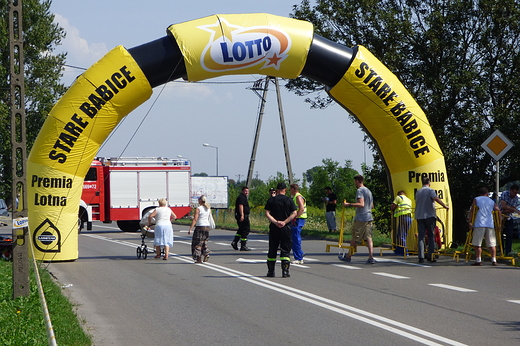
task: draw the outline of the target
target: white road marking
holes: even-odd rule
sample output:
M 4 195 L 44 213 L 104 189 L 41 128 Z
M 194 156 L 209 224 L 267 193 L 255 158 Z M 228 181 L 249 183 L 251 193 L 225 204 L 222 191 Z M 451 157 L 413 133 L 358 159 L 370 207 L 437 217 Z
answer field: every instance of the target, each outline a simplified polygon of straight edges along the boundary
M 266 263 L 266 262 L 265 258 L 264 260 L 245 259 L 246 258 L 240 258 L 236 259 L 236 262 L 251 263 Z
M 315 259 L 311 258 L 305 256 L 304 259 L 305 262 L 310 261 L 312 262 L 313 261 L 319 262 L 320 261 L 319 259 Z
M 253 264 L 262 263 L 266 263 L 266 261 L 265 259 L 259 260 L 251 259 L 240 258 L 236 259 L 236 262 L 249 263 L 255 263 Z M 304 268 L 310 268 L 310 267 L 300 264 L 295 264 L 291 263 L 291 266 L 294 266 Z M 280 263 L 280 260 L 277 260 L 276 263 Z
M 231 247 L 231 243 L 227 243 L 217 242 L 213 244 L 223 246 L 230 247 Z M 256 248 L 250 247 L 248 247 L 252 250 L 256 250 Z
M 444 288 L 461 292 L 477 292 L 476 290 L 468 289 L 460 287 L 443 284 L 428 284 L 428 285 L 437 287 Z
M 118 227 L 107 226 L 103 225 L 104 226 L 93 225 L 93 227 L 95 227 L 103 229 L 108 229 L 106 228 L 111 229 L 120 230 L 120 228 Z M 87 232 L 89 231 L 84 231 Z
M 179 236 L 174 236 L 174 242 L 178 239 L 184 239 L 191 240 L 192 238 L 191 236 L 187 237 Z
M 388 273 L 380 272 L 373 272 L 372 274 L 383 276 L 391 278 L 400 279 L 411 279 L 408 277 L 402 276 Z
M 431 266 L 423 264 L 416 263 L 412 263 L 402 260 L 391 259 L 387 259 L 379 257 L 380 258 L 376 258 L 376 261 L 380 263 L 387 262 L 396 263 L 414 266 L 427 267 L 431 267 Z
M 333 266 L 335 266 L 348 269 L 360 269 L 362 268 L 348 265 L 337 264 L 333 264 Z
M 520 304 L 520 300 L 506 300 L 509 302 L 513 303 Z
M 259 277 L 209 262 L 198 265 L 236 278 L 292 297 L 337 313 L 363 322 L 384 330 L 426 345 L 441 345 L 438 342 L 456 346 L 467 346 L 457 341 L 397 321 L 366 311 L 308 292 L 280 284 L 274 281 Z M 136 244 L 124 241 L 119 241 L 100 236 L 86 235 L 87 236 L 112 242 L 127 246 L 135 247 Z M 189 263 L 193 263 L 193 259 L 187 256 L 170 253 L 171 260 L 177 260 Z

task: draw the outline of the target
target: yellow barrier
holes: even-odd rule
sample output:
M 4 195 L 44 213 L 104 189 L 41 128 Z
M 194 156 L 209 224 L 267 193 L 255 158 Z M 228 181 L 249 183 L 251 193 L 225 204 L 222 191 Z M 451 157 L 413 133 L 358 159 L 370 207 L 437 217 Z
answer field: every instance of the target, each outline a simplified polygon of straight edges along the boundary
M 497 242 L 497 253 L 496 258 L 499 259 L 510 260 L 512 265 L 515 266 L 515 258 L 504 254 L 502 238 L 502 229 L 505 223 L 500 218 L 498 211 L 493 211 L 493 217 L 495 234 Z M 457 263 L 459 260 L 459 255 L 464 254 L 466 263 L 471 260 L 473 247 L 472 243 L 473 235 L 473 228 L 469 228 L 466 238 L 464 246 L 462 251 L 456 251 L 456 255 Z M 478 211 L 478 206 L 474 205 L 472 209 L 472 212 L 469 216 L 469 221 L 473 225 Z M 487 249 L 483 247 L 482 250 L 482 256 L 490 257 L 491 256 Z
M 343 250 L 344 252 L 347 248 L 352 256 L 357 250 L 357 245 L 356 247 L 352 246 L 345 246 L 344 243 L 345 219 L 345 207 L 343 206 L 342 208 L 341 219 L 339 236 L 337 244 L 326 244 L 326 252 L 330 252 L 330 248 L 332 247 L 336 247 Z M 344 199 L 343 203 L 347 202 Z

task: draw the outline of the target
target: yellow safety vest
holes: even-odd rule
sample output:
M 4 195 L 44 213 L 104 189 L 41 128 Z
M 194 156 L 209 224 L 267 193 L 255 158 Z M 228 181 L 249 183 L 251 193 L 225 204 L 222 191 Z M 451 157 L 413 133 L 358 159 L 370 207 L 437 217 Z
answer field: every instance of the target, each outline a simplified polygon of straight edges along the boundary
M 304 204 L 304 212 L 297 218 L 301 218 L 306 219 L 307 217 L 306 201 L 304 197 L 298 191 L 295 196 L 293 198 L 294 203 L 297 207 L 298 209 L 297 198 L 299 196 L 301 196 L 303 198 Z
M 394 211 L 394 217 L 397 217 L 402 215 L 411 214 L 412 203 L 410 199 L 404 195 L 397 195 L 396 200 L 400 203 L 395 203 L 395 200 L 394 202 L 397 206 L 397 207 Z

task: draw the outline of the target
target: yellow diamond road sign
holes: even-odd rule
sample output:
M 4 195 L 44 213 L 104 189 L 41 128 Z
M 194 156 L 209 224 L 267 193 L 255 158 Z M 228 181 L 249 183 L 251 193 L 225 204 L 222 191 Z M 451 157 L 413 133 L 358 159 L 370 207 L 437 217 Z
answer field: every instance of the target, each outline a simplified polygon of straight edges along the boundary
M 501 159 L 513 146 L 513 144 L 503 133 L 496 129 L 491 136 L 487 138 L 481 146 L 483 147 L 485 151 L 497 161 Z

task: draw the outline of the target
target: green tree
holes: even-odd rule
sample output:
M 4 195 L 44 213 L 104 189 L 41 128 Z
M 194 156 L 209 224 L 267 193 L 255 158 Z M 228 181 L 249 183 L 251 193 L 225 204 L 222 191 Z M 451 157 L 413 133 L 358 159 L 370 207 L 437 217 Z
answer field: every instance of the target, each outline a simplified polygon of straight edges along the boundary
M 53 23 L 54 15 L 50 13 L 51 0 L 23 0 L 22 6 L 23 42 L 25 86 L 26 137 L 29 152 L 47 115 L 53 106 L 66 90 L 65 86 L 59 82 L 62 75 L 62 67 L 65 61 L 66 54 L 53 54 L 55 48 L 65 36 L 64 29 Z M 0 0 L 0 61 L 0 176 L 3 182 L 0 186 L 0 196 L 11 196 L 11 143 L 10 109 L 9 44 L 9 5 L 12 1 Z
M 390 224 L 391 217 L 390 206 L 393 201 L 393 194 L 389 187 L 386 168 L 382 165 L 381 160 L 375 160 L 375 161 L 372 167 L 363 166 L 362 169 L 365 180 L 364 185 L 370 189 L 372 193 L 374 202 L 374 210 L 372 212 L 376 229 L 383 233 L 390 234 L 391 227 Z
M 499 129 L 515 143 L 515 147 L 501 161 L 501 184 L 519 179 L 518 167 L 520 163 L 520 139 L 516 133 L 520 116 L 520 89 L 516 87 L 520 74 L 520 2 L 513 0 L 427 0 L 423 1 L 409 0 L 317 0 L 315 7 L 306 0 L 294 8 L 293 17 L 313 22 L 317 34 L 347 46 L 364 45 L 397 75 L 425 111 L 445 157 L 450 185 L 454 215 L 454 238 L 463 241 L 466 229 L 465 212 L 480 185 L 494 186 L 493 160 L 479 147 L 494 129 Z M 301 77 L 287 85 L 301 95 L 322 91 L 323 87 Z M 332 101 L 319 92 L 316 98 L 306 100 L 316 107 L 324 107 Z
M 359 173 L 356 170 L 352 169 L 352 164 L 350 160 L 345 161 L 344 167 L 341 167 L 338 162 L 331 159 L 323 159 L 322 161 L 323 165 L 314 167 L 310 169 L 304 174 L 311 183 L 306 196 L 308 205 L 318 207 L 323 207 L 324 203 L 322 199 L 326 196 L 324 191 L 325 187 L 330 186 L 338 198 L 338 203 L 341 203 L 344 199 L 353 201 L 355 197 L 355 193 L 356 189 L 354 185 L 353 177 Z

